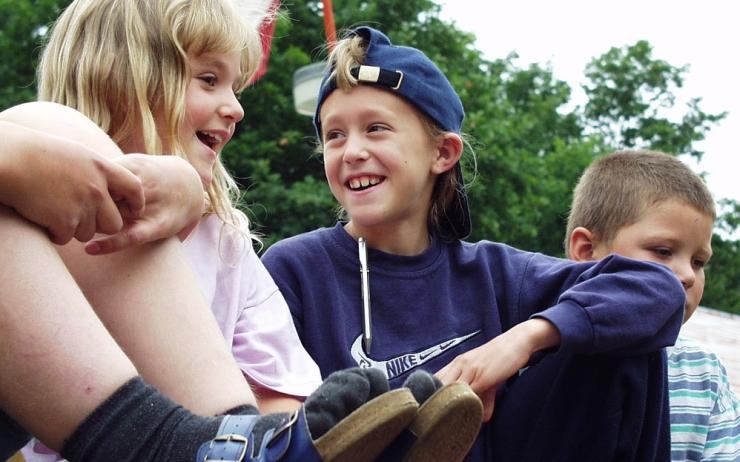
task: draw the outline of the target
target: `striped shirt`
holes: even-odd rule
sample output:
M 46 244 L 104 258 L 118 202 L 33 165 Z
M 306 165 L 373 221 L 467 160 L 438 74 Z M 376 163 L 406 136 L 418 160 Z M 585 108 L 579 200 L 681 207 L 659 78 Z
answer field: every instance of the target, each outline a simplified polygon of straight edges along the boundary
M 672 446 L 672 461 L 740 461 L 740 402 L 731 389 L 725 368 L 715 354 L 705 351 L 698 342 L 680 335 L 675 346 L 667 348 L 667 363 Z

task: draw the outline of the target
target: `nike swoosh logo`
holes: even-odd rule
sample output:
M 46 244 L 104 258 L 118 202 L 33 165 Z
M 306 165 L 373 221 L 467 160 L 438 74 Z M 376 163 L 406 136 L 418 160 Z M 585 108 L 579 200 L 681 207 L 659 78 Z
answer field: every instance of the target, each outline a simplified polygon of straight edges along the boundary
M 449 349 L 482 332 L 479 330 L 469 334 L 446 340 L 438 344 L 418 352 L 413 352 L 404 354 L 385 360 L 378 360 L 372 358 L 365 353 L 362 347 L 362 334 L 356 338 L 351 347 L 351 354 L 353 358 L 360 367 L 369 368 L 376 368 L 384 372 L 386 376 L 389 380 L 399 376 L 425 363 Z

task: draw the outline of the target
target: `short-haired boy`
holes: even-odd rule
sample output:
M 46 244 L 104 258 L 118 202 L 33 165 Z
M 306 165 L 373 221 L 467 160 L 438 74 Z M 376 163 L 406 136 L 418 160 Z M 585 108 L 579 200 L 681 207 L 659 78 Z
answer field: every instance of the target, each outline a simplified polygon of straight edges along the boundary
M 584 173 L 575 189 L 566 233 L 565 250 L 568 257 L 578 261 L 596 260 L 613 253 L 666 265 L 676 274 L 686 290 L 687 299 L 684 322 L 694 313 L 702 297 L 705 280 L 704 268 L 712 254 L 711 242 L 713 225 L 716 217 L 713 199 L 702 179 L 675 157 L 659 152 L 641 150 L 616 152 L 598 159 Z M 693 340 L 680 335 L 674 347 L 667 347 L 667 362 L 671 432 L 671 458 L 675 461 L 740 460 L 740 404 L 730 387 L 725 369 L 715 354 L 706 351 Z

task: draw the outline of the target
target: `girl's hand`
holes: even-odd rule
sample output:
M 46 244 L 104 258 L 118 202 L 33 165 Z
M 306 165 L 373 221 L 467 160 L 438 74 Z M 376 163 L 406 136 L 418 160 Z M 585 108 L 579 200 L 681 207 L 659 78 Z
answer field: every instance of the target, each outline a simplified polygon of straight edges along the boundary
M 201 217 L 204 210 L 204 192 L 201 181 L 195 169 L 185 160 L 175 156 L 163 155 L 129 154 L 114 159 L 116 163 L 126 168 L 138 177 L 143 185 L 146 204 L 143 214 L 131 214 L 125 209 L 121 209 L 124 220 L 124 226 L 119 233 L 90 242 L 85 248 L 88 254 L 106 254 L 129 247 L 173 236 L 188 228 L 192 228 Z
M 527 364 L 531 355 L 536 351 L 557 345 L 560 341 L 559 333 L 553 324 L 546 320 L 538 318 L 534 318 L 517 325 L 481 346 L 460 355 L 436 373 L 437 377 L 445 384 L 460 381 L 468 383 L 481 399 L 484 406 L 483 422 L 487 421 L 491 418 L 494 408 L 495 394 L 497 387 L 515 374 Z
M 0 202 L 13 208 L 23 217 L 46 229 L 52 241 L 60 246 L 73 238 L 83 242 L 90 240 L 96 232 L 110 234 L 118 232 L 124 225 L 118 206 L 124 206 L 130 216 L 136 216 L 144 207 L 144 193 L 141 182 L 134 174 L 80 143 L 13 123 L 0 121 L 0 131 L 5 142 L 1 156 L 2 184 L 0 188 Z

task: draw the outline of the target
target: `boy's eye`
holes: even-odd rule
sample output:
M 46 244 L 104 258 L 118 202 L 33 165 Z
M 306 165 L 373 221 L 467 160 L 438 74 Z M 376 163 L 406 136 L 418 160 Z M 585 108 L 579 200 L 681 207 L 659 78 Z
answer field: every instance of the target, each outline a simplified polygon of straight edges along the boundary
M 330 130 L 324 135 L 324 140 L 327 141 L 333 140 L 338 138 L 341 136 L 341 132 L 337 130 Z
M 695 268 L 700 269 L 704 268 L 706 266 L 707 262 L 703 260 L 699 259 L 694 259 L 693 262 L 692 262 Z
M 672 253 L 671 249 L 663 247 L 653 248 L 653 252 L 662 257 L 669 257 L 673 254 Z
M 373 124 L 368 127 L 368 132 L 373 132 L 384 131 L 388 129 L 386 126 L 379 124 Z

